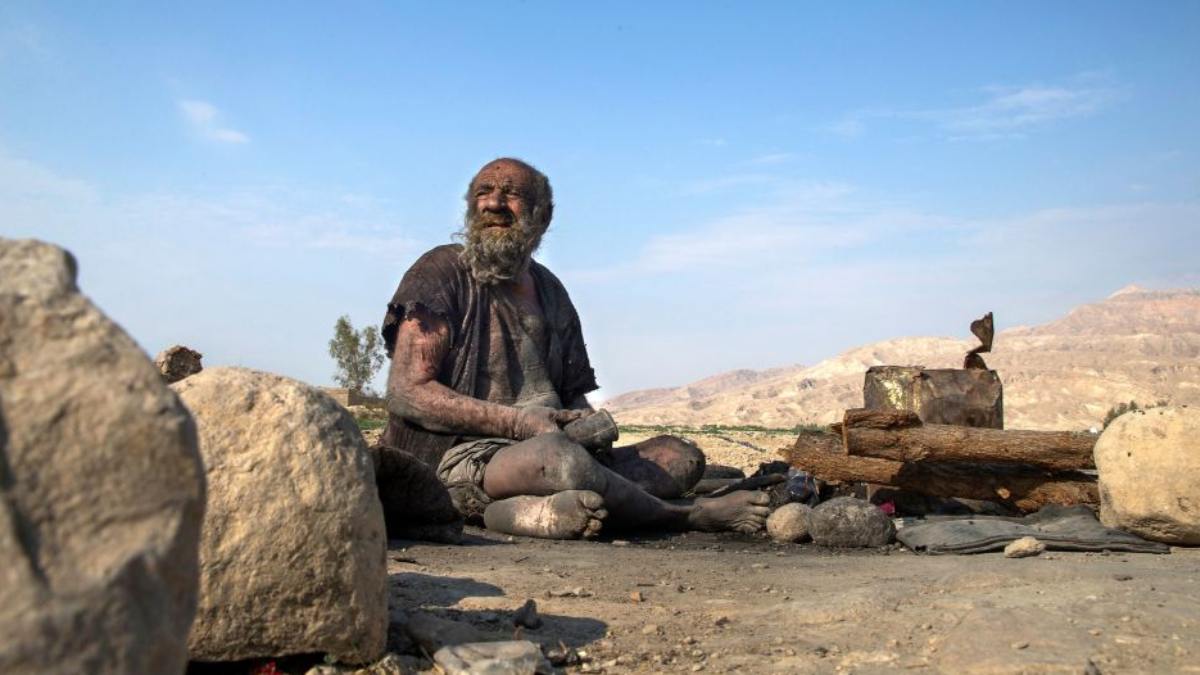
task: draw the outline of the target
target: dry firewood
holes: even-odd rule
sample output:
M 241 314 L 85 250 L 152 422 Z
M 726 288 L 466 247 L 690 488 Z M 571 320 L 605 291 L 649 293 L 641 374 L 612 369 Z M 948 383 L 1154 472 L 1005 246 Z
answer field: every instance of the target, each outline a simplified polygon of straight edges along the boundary
M 1046 505 L 1098 504 L 1098 493 L 1094 477 L 1078 472 L 1054 473 L 1034 468 L 1014 465 L 920 462 L 906 463 L 892 460 L 848 455 L 844 452 L 841 438 L 831 432 L 803 433 L 792 447 L 781 449 L 780 454 L 793 466 L 801 469 L 824 481 L 861 482 L 897 487 L 936 497 L 956 497 L 1000 502 L 1026 512 L 1035 511 Z

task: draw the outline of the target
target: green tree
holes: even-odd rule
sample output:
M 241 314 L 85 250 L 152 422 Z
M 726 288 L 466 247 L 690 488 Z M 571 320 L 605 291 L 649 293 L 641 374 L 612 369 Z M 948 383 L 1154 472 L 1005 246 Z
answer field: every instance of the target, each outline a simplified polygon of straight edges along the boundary
M 375 326 L 368 326 L 357 332 L 346 314 L 336 320 L 334 336 L 329 342 L 329 354 L 335 361 L 337 368 L 333 378 L 339 385 L 353 391 L 370 395 L 374 393 L 370 387 L 370 382 L 382 366 L 385 358 L 379 332 Z

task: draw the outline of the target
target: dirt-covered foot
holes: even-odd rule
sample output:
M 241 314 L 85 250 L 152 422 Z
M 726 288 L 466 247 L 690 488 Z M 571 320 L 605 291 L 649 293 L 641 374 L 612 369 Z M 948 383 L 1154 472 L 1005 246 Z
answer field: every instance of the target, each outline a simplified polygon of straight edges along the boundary
M 729 530 L 747 533 L 761 531 L 770 512 L 769 503 L 771 498 L 765 493 L 757 491 L 737 491 L 721 497 L 696 499 L 688 522 L 693 529 L 709 531 L 724 531 Z
M 568 490 L 548 496 L 518 496 L 497 501 L 489 505 L 484 513 L 484 522 L 488 529 L 509 534 L 554 539 L 571 539 L 595 537 L 599 532 L 607 513 L 603 506 L 603 498 L 595 492 L 584 490 Z

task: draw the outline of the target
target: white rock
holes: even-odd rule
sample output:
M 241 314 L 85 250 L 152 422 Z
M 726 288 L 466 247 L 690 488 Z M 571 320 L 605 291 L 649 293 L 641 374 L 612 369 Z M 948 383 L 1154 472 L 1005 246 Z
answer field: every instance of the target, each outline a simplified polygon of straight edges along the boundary
M 555 672 L 538 647 L 530 641 L 510 641 L 470 643 L 444 647 L 434 654 L 434 661 L 449 675 L 520 675 L 549 674 Z
M 370 456 L 353 419 L 341 406 L 319 390 L 296 381 L 266 373 L 236 368 L 210 368 L 172 385 L 196 418 L 210 490 L 201 548 L 201 595 L 189 647 L 194 660 L 223 661 L 304 653 L 327 653 L 344 663 L 363 663 L 379 658 L 384 648 L 388 621 L 385 529 Z
M 67 251 L 39 242 L 0 240 L 0 673 L 182 673 L 187 661 L 187 636 L 195 611 L 198 580 L 197 556 L 204 503 L 204 483 L 193 420 L 137 344 L 76 289 L 76 263 Z
M 799 542 L 809 538 L 808 523 L 808 518 L 812 510 L 809 506 L 795 502 L 785 504 L 776 509 L 767 519 L 766 526 L 768 534 L 776 541 L 785 543 L 792 542 Z
M 1045 551 L 1046 547 L 1044 543 L 1033 537 L 1026 536 L 1015 540 L 1007 545 L 1004 550 L 1004 556 L 1007 558 L 1020 558 L 1037 556 Z
M 1095 444 L 1094 457 L 1099 476 L 1099 489 L 1101 500 L 1101 521 L 1106 525 L 1134 533 L 1147 539 L 1174 544 L 1200 545 L 1200 408 L 1183 406 L 1152 409 L 1127 413 L 1114 420 Z

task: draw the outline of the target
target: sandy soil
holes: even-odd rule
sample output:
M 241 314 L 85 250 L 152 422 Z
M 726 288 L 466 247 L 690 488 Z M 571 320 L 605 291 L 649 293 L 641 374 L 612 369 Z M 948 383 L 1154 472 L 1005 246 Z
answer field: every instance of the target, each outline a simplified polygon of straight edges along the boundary
M 389 556 L 394 606 L 460 620 L 506 635 L 513 634 L 509 613 L 530 598 L 536 599 L 546 625 L 523 636 L 544 644 L 566 643 L 585 654 L 588 662 L 567 672 L 843 672 L 1054 673 L 1115 672 L 1200 672 L 1200 550 L 1176 549 L 1171 555 L 1048 553 L 1034 559 L 1005 559 L 1000 553 L 969 556 L 919 556 L 903 550 L 836 551 L 809 544 L 777 545 L 764 538 L 690 533 L 648 541 L 553 542 L 501 536 L 470 529 L 467 546 L 394 541 Z M 577 592 L 585 597 L 556 597 Z
M 897 547 L 875 551 L 839 551 L 808 544 L 775 544 L 763 536 L 688 534 L 651 538 L 607 534 L 598 542 L 554 542 L 504 536 L 469 528 L 466 546 L 447 546 L 418 542 L 392 542 L 389 558 L 393 607 L 461 620 L 504 637 L 514 636 L 509 613 L 531 598 L 536 600 L 546 625 L 522 636 L 546 645 L 567 644 L 586 656 L 584 664 L 567 668 L 567 672 L 713 672 L 878 673 L 902 671 L 960 673 L 1115 673 L 1200 672 L 1200 549 L 1176 549 L 1169 555 L 1048 552 L 1037 558 L 1007 559 L 998 553 L 969 556 L 923 556 Z M 792 440 L 790 434 L 755 432 L 710 433 L 695 430 L 682 433 L 703 447 L 711 462 L 735 466 L 750 473 Z M 623 445 L 653 435 L 624 433 Z

